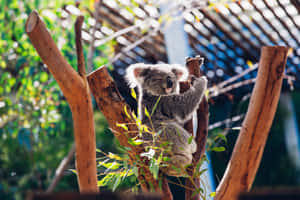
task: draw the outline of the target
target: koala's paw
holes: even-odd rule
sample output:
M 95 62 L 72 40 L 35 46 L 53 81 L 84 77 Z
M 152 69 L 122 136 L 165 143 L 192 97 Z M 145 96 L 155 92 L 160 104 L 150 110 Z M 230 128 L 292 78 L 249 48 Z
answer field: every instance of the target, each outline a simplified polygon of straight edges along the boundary
M 202 76 L 197 79 L 202 83 L 206 85 L 207 84 L 207 80 L 206 76 Z
M 205 76 L 201 76 L 201 77 L 195 79 L 194 82 L 193 86 L 198 90 L 205 90 L 207 87 L 207 78 Z
M 197 77 L 193 75 L 190 75 L 189 80 L 190 78 L 190 82 L 193 86 L 194 84 L 197 79 Z

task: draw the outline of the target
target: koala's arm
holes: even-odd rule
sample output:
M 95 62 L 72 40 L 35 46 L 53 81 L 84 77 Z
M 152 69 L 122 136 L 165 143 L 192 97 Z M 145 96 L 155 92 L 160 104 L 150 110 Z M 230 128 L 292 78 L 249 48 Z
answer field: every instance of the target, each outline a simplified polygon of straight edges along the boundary
M 160 102 L 161 100 L 161 106 L 162 112 L 166 115 L 170 117 L 174 117 L 178 119 L 182 122 L 186 121 L 186 120 L 190 119 L 192 113 L 197 109 L 199 104 L 200 104 L 202 98 L 207 87 L 207 81 L 206 77 L 202 76 L 203 77 L 197 78 L 195 79 L 193 84 L 190 89 L 185 92 L 181 94 L 166 96 L 162 96 Z

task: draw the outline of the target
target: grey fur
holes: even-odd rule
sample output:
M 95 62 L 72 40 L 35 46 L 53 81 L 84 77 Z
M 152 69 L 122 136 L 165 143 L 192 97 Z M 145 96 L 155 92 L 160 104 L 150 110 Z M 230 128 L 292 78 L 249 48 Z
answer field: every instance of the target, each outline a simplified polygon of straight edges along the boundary
M 199 78 L 195 78 L 190 89 L 184 93 L 179 94 L 179 81 L 182 80 L 182 77 L 186 78 L 188 73 L 186 69 L 177 65 L 168 65 L 164 64 L 150 65 L 140 64 L 130 65 L 126 72 L 127 79 L 132 87 L 138 86 L 139 92 L 139 116 L 143 124 L 153 128 L 157 133 L 162 132 L 154 145 L 158 146 L 167 140 L 171 144 L 169 154 L 171 158 L 170 164 L 175 166 L 177 168 L 182 169 L 192 161 L 192 155 L 196 150 L 197 146 L 194 138 L 189 145 L 188 141 L 191 135 L 183 128 L 183 123 L 192 118 L 192 113 L 197 110 L 207 86 L 207 79 L 203 76 Z M 162 170 L 170 176 L 180 176 L 184 175 L 171 167 Z M 143 133 L 143 139 L 146 141 L 153 141 L 152 135 L 148 133 Z M 151 119 L 143 115 L 145 108 L 145 106 L 149 113 L 153 112 Z M 157 103 L 155 111 L 154 108 Z

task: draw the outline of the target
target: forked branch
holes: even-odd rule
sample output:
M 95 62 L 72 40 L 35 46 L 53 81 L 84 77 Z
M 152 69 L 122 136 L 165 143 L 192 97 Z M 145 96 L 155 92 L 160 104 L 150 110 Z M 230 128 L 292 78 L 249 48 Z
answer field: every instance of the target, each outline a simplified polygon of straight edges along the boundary
M 29 16 L 26 25 L 26 31 L 33 45 L 43 61 L 47 66 L 50 72 L 56 80 L 68 102 L 70 106 L 74 123 L 74 130 L 76 150 L 76 167 L 78 176 L 78 180 L 80 192 L 98 192 L 97 181 L 96 158 L 96 150 L 95 137 L 93 113 L 91 98 L 88 86 L 85 80 L 84 62 L 83 55 L 79 54 L 78 56 L 79 62 L 80 75 L 73 69 L 61 54 L 46 27 L 36 11 L 33 11 Z M 78 50 L 82 52 L 82 48 L 80 45 Z M 81 42 L 79 37 L 76 43 Z

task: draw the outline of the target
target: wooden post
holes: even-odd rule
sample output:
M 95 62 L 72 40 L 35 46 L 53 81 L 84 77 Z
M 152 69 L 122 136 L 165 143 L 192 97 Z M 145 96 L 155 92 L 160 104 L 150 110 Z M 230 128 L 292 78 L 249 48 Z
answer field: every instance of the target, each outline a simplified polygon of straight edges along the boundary
M 38 15 L 37 11 L 33 11 L 29 16 L 26 25 L 26 31 L 33 45 L 43 61 L 47 66 L 49 70 L 59 85 L 70 106 L 72 112 L 76 150 L 76 167 L 78 175 L 78 180 L 80 192 L 98 192 L 97 181 L 96 158 L 96 150 L 95 137 L 93 113 L 91 98 L 88 85 L 82 68 L 79 75 L 69 64 L 61 54 L 53 40 L 45 25 Z
M 208 126 L 209 114 L 208 110 L 209 106 L 207 101 L 204 96 L 201 102 L 197 111 L 197 123 L 198 125 L 195 139 L 197 144 L 197 151 L 193 155 L 193 159 L 192 166 L 188 170 L 190 176 L 192 176 L 195 168 L 198 162 L 205 153 L 206 141 L 208 133 Z M 196 177 L 192 180 L 186 178 L 185 184 L 186 188 L 191 188 L 185 190 L 185 200 L 200 200 L 200 195 L 195 195 L 192 197 L 193 192 L 200 187 L 200 177 Z M 200 66 L 203 64 L 203 60 L 198 56 L 194 58 L 187 58 L 186 63 L 190 75 L 193 75 L 197 77 L 201 76 L 200 70 Z M 185 124 L 185 129 L 189 131 L 192 135 L 193 131 L 193 126 L 192 119 Z M 181 92 L 187 90 L 189 86 L 188 87 L 185 82 L 184 84 L 181 84 Z
M 235 200 L 240 192 L 250 190 L 260 163 L 263 152 L 268 135 L 276 110 L 281 90 L 283 76 L 289 48 L 277 46 L 266 46 L 262 48 L 257 77 L 257 80 L 252 93 L 248 110 L 231 157 L 224 175 L 216 192 L 215 200 Z

